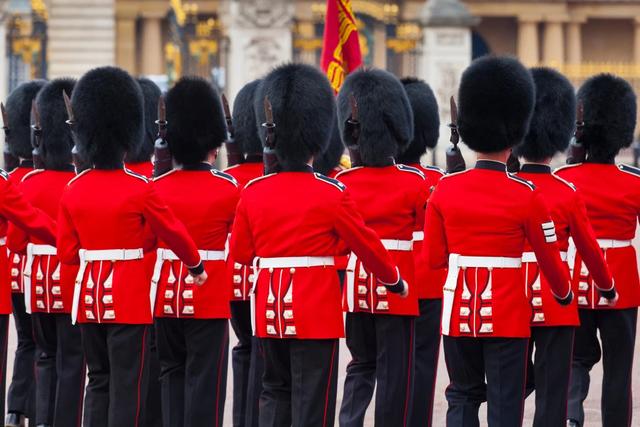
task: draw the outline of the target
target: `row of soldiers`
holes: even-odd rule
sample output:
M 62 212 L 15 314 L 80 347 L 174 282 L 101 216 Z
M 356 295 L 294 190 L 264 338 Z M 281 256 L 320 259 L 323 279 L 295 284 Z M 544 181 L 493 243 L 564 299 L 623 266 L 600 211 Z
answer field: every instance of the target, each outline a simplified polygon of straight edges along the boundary
M 362 426 L 375 391 L 376 426 L 431 426 L 441 334 L 449 376 L 447 425 L 477 427 L 479 406 L 487 401 L 489 426 L 521 426 L 525 396 L 536 390 L 535 426 L 583 425 L 590 370 L 603 357 L 602 425 L 631 426 L 631 373 L 640 290 L 633 240 L 640 208 L 640 171 L 614 162 L 619 151 L 632 143 L 636 117 L 636 98 L 628 82 L 608 74 L 587 79 L 576 95 L 565 77 L 547 68 L 528 70 L 512 58 L 488 57 L 477 60 L 462 75 L 451 133 L 478 154 L 475 167 L 467 170 L 456 146 L 449 150 L 450 173 L 420 165 L 420 157 L 439 140 L 438 106 L 429 85 L 417 79 L 400 80 L 385 71 L 364 68 L 349 75 L 337 97 L 321 71 L 303 64 L 285 64 L 240 90 L 231 113 L 212 84 L 194 77 L 183 77 L 163 96 L 153 83 L 112 67 L 93 69 L 77 81 L 67 79 L 23 84 L 11 94 L 3 111 L 7 148 L 21 163 L 0 181 L 0 215 L 8 225 L 0 299 L 0 340 L 5 348 L 12 304 L 19 340 L 7 402 L 7 426 L 23 426 L 25 417 L 38 426 L 198 426 L 223 424 L 229 345 L 229 321 L 240 342 L 232 349 L 234 426 L 327 426 L 336 421 L 339 339 L 345 336 L 350 355 L 338 419 L 341 426 Z M 573 135 L 579 163 L 552 173 L 550 160 L 566 150 Z M 225 141 L 231 167 L 222 172 L 211 167 Z M 354 167 L 338 172 L 345 145 Z M 507 172 L 507 159 L 524 161 L 515 174 Z M 149 159 L 156 144 L 156 172 Z

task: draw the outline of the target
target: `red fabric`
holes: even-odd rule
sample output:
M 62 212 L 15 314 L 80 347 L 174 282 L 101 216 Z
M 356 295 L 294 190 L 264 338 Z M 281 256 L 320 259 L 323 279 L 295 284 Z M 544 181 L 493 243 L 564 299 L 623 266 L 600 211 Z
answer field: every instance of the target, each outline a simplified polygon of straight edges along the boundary
M 62 197 L 58 223 L 58 256 L 63 263 L 79 264 L 78 249 L 96 250 L 105 249 L 141 249 L 148 240 L 146 226 L 155 234 L 189 266 L 196 266 L 201 261 L 196 246 L 183 224 L 179 221 L 158 194 L 153 184 L 145 178 L 124 169 L 110 170 L 89 169 L 70 182 Z M 78 322 L 107 322 L 125 324 L 147 324 L 152 322 L 149 293 L 150 289 L 149 273 L 144 259 L 114 262 L 94 262 L 89 264 L 83 280 L 78 317 Z M 104 302 L 105 282 L 112 277 L 112 303 Z M 103 319 L 107 310 L 113 310 L 115 319 Z M 89 274 L 95 286 L 87 286 Z M 93 313 L 94 319 L 87 319 L 86 312 Z
M 150 160 L 146 162 L 134 163 L 128 163 L 124 166 L 130 170 L 144 176 L 148 178 L 153 178 L 153 164 Z
M 352 11 L 350 0 L 327 0 L 323 41 L 323 47 L 321 57 L 321 69 L 325 71 L 330 82 L 335 91 L 339 91 L 347 74 L 359 67 L 362 63 L 359 39 L 355 16 Z
M 542 225 L 551 222 L 550 216 L 539 192 L 509 176 L 503 171 L 480 169 L 472 169 L 462 173 L 447 175 L 440 182 L 429 199 L 425 224 L 425 234 L 427 238 L 424 250 L 432 268 L 447 267 L 449 254 L 459 254 L 465 256 L 481 256 L 521 258 L 526 240 L 531 243 L 542 271 L 550 280 L 555 294 L 563 297 L 568 294 L 570 281 L 566 266 L 562 263 L 556 242 L 547 242 Z M 468 268 L 460 270 L 452 311 L 450 336 L 496 337 L 530 337 L 530 324 L 531 308 L 523 286 L 524 277 L 521 269 L 507 268 L 489 270 L 485 268 Z M 493 287 L 488 288 L 490 275 Z M 470 296 L 463 299 L 463 291 Z
M 584 200 L 586 206 L 587 214 L 597 238 L 604 239 L 629 240 L 634 239 L 640 211 L 640 175 L 624 171 L 614 164 L 603 164 L 585 163 L 558 169 L 557 175 L 573 183 Z M 634 246 L 621 248 L 608 249 L 603 253 L 613 277 L 620 298 L 616 306 L 611 308 L 600 297 L 593 285 L 593 277 L 598 273 L 588 265 L 583 265 L 583 254 L 577 254 L 573 279 L 575 288 L 582 288 L 577 295 L 579 308 L 595 309 L 622 309 L 640 306 L 640 287 L 636 254 Z
M 337 176 L 349 189 L 367 225 L 375 231 L 381 239 L 412 240 L 414 231 L 424 225 L 424 213 L 430 187 L 424 176 L 418 170 L 401 165 L 394 165 L 385 167 L 364 167 L 348 169 Z M 412 251 L 390 251 L 400 270 L 400 274 L 409 284 L 409 296 L 403 299 L 398 294 L 385 294 L 376 282 L 361 274 L 357 266 L 354 294 L 356 298 L 353 309 L 357 312 L 365 312 L 378 314 L 419 315 L 418 300 L 419 286 L 414 279 L 414 257 Z M 380 304 L 380 300 L 388 300 L 388 306 Z M 348 289 L 345 285 L 345 296 Z
M 230 232 L 239 196 L 238 186 L 232 178 L 227 179 L 219 176 L 210 171 L 179 171 L 175 170 L 155 180 L 155 186 L 158 193 L 188 230 L 200 250 L 224 251 L 227 237 Z M 158 288 L 155 313 L 157 317 L 230 318 L 230 305 L 231 290 L 226 271 L 226 262 L 222 261 L 205 261 L 208 280 L 202 286 L 186 283 L 187 270 L 180 261 L 165 262 Z M 193 307 L 193 313 L 185 314 L 184 305 Z M 173 269 L 174 283 L 169 282 L 169 268 Z M 184 294 L 192 294 L 192 298 L 185 298 Z M 159 242 L 159 247 L 166 247 L 163 242 Z
M 7 254 L 9 261 L 9 269 L 10 275 L 9 279 L 12 292 L 19 293 L 23 293 L 23 278 L 22 274 L 25 258 L 24 254 L 17 254 L 11 251 L 7 247 Z M 31 166 L 20 166 L 9 172 L 9 180 L 17 187 L 26 175 L 35 169 Z M 8 226 L 8 222 L 3 219 L 0 222 L 0 232 L 3 236 L 7 236 Z
M 231 254 L 236 261 L 249 265 L 255 257 L 342 256 L 352 249 L 380 279 L 387 283 L 395 283 L 398 279 L 395 263 L 379 241 L 375 232 L 366 226 L 348 190 L 336 181 L 308 172 L 282 172 L 254 181 L 241 193 L 230 243 Z M 335 267 L 311 267 L 294 269 L 260 270 L 256 292 L 256 334 L 260 337 L 285 338 L 336 338 L 344 336 L 344 331 L 340 287 Z M 274 319 L 267 319 L 267 310 L 276 311 Z M 294 326 L 295 334 L 285 334 L 287 326 Z M 291 310 L 292 319 L 284 319 L 284 310 Z M 274 328 L 274 333 L 268 333 L 267 323 Z

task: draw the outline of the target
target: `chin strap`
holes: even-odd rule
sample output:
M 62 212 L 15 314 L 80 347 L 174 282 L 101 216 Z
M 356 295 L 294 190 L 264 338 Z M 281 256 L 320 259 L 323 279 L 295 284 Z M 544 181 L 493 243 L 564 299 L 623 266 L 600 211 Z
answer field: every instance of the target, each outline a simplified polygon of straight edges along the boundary
M 266 134 L 263 152 L 264 171 L 265 175 L 279 172 L 281 168 L 276 153 L 276 135 L 275 133 L 276 125 L 274 121 L 272 107 L 268 97 L 265 97 L 263 103 L 266 121 L 261 126 L 266 129 Z
M 448 125 L 451 132 L 450 142 L 453 144 L 446 150 L 446 163 L 447 167 L 446 172 L 451 173 L 460 172 L 466 170 L 466 163 L 458 146 L 459 140 L 459 136 L 457 124 L 457 107 L 453 95 L 450 99 L 451 117 L 451 123 Z
M 166 106 L 164 96 L 160 96 L 158 104 L 158 118 L 155 122 L 158 127 L 158 132 L 156 140 L 154 144 L 153 176 L 156 177 L 163 175 L 173 169 L 173 162 L 166 138 L 167 127 L 168 123 L 166 119 Z
M 354 95 L 350 93 L 349 99 L 351 110 L 351 116 L 346 120 L 345 127 L 345 135 L 347 139 L 347 149 L 348 149 L 351 161 L 351 167 L 355 167 L 362 166 L 362 160 L 359 149 L 359 141 L 361 130 L 361 124 L 359 121 L 359 107 L 356 99 Z
M 583 163 L 586 159 L 586 148 L 582 141 L 585 123 L 584 120 L 584 108 L 583 104 L 580 100 L 577 107 L 576 124 L 576 130 L 569 146 L 566 164 L 572 164 Z

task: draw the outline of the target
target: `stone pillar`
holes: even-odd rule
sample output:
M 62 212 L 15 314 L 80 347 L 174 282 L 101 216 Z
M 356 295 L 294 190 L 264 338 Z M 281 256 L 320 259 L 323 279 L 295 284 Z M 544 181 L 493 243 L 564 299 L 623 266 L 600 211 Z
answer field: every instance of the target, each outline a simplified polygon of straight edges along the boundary
M 520 17 L 518 23 L 518 30 L 517 53 L 520 60 L 527 66 L 537 66 L 540 60 L 538 41 L 538 20 L 536 19 L 525 17 Z
M 139 70 L 142 75 L 158 75 L 163 74 L 164 66 L 163 60 L 164 56 L 162 38 L 162 16 L 149 16 L 143 15 L 141 29 L 141 48 L 138 55 L 139 59 Z
M 564 64 L 564 36 L 563 23 L 558 20 L 545 21 L 543 48 L 543 61 L 545 65 L 552 65 L 554 66 Z
M 634 34 L 634 63 L 636 64 L 640 64 L 640 17 L 636 17 L 634 23 L 635 21 Z
M 582 61 L 582 44 L 581 29 L 582 21 L 573 20 L 568 23 L 567 28 L 567 42 L 566 46 L 567 50 L 567 54 L 566 56 L 568 64 L 580 64 Z
M 387 65 L 386 27 L 384 24 L 376 24 L 373 30 L 374 43 L 373 60 L 373 66 L 378 67 L 376 68 L 386 69 Z
M 137 74 L 136 45 L 136 24 L 134 16 L 122 16 L 118 15 L 116 19 L 116 65 L 126 70 L 133 75 Z

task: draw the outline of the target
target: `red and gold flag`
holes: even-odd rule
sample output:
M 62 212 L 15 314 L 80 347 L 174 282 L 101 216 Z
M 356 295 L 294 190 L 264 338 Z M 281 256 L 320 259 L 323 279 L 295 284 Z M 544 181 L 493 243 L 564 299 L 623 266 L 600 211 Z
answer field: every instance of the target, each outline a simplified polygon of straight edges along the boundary
M 335 91 L 338 92 L 342 85 L 347 74 L 362 65 L 362 58 L 360 48 L 358 31 L 356 25 L 356 20 L 351 7 L 351 0 L 327 0 L 322 57 L 321 65 Z

